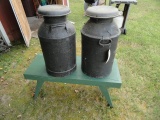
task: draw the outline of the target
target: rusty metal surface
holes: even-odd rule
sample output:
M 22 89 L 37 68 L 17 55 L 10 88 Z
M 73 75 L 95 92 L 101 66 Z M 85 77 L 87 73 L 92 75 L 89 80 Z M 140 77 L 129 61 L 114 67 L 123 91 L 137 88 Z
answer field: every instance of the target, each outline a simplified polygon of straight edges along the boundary
M 18 26 L 18 24 L 15 17 L 10 4 L 9 1 L 10 0 L 0 0 L 0 21 L 1 21 L 8 36 L 11 42 L 12 41 L 18 40 L 22 39 L 22 36 L 20 30 Z
M 23 7 L 25 11 L 25 13 L 27 17 L 32 17 L 36 15 L 36 13 L 33 2 L 32 0 L 22 0 Z

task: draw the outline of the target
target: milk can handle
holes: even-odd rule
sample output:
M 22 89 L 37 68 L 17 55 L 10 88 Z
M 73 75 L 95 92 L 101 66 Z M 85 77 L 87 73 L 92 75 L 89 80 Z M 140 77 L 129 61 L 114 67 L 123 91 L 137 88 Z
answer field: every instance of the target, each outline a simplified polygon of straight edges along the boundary
M 111 55 L 111 50 L 109 48 L 108 53 L 108 57 L 106 62 L 107 64 L 109 60 Z
M 68 33 L 68 28 L 67 24 L 65 24 L 65 28 Z
M 102 39 L 99 40 L 99 45 L 104 46 L 102 47 L 107 46 L 109 46 L 110 48 L 112 40 L 110 38 L 106 40 L 103 39 L 103 36 Z M 109 41 L 109 43 L 102 43 L 102 41 Z
M 111 56 L 111 52 L 110 48 L 112 40 L 110 38 L 106 40 L 103 40 L 103 36 L 101 40 L 99 40 L 99 45 L 104 46 L 102 47 L 108 46 L 108 58 L 107 58 L 106 62 L 107 64 Z M 109 43 L 102 43 L 102 41 L 109 41 Z
M 67 24 L 57 24 L 55 25 L 50 25 L 50 31 L 52 31 L 52 28 L 62 27 L 66 27 L 65 28 L 67 32 L 68 30 Z

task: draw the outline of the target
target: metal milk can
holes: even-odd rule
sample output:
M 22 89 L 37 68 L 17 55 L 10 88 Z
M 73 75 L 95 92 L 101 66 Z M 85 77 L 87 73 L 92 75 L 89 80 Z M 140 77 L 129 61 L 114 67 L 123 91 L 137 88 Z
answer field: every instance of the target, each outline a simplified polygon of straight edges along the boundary
M 38 12 L 39 14 L 43 16 L 44 20 L 38 31 L 38 35 L 40 42 L 44 58 L 46 67 L 46 70 L 48 74 L 56 77 L 62 77 L 70 74 L 75 71 L 76 67 L 76 48 L 75 33 L 75 29 L 73 25 L 70 21 L 67 20 L 66 16 L 70 13 L 70 9 L 66 6 L 60 5 L 45 5 L 47 6 L 43 6 L 39 7 Z
M 82 70 L 86 75 L 97 78 L 102 78 L 109 75 L 111 72 L 112 68 L 112 64 L 113 64 L 117 46 L 118 38 L 121 32 L 120 31 L 116 24 L 112 19 L 120 15 L 117 8 L 110 6 L 94 6 L 89 8 L 88 8 L 86 12 L 86 15 L 90 17 L 90 18 L 87 22 L 83 27 L 81 31 L 82 41 Z

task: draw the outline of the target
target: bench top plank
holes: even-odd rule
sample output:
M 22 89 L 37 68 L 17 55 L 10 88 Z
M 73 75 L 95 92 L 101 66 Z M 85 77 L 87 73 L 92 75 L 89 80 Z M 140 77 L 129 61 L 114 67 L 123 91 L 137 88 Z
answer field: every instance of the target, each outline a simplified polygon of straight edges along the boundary
M 59 82 L 75 84 L 93 85 L 94 86 L 104 86 L 109 87 L 120 88 L 122 83 L 117 63 L 117 60 L 115 59 L 113 64 L 112 71 L 110 75 L 104 78 L 96 78 L 90 77 L 84 74 L 81 69 L 81 57 L 79 56 L 76 57 L 77 67 L 76 71 L 72 73 L 72 74 L 65 77 L 54 77 L 47 74 L 46 69 L 44 59 L 42 54 L 38 54 L 34 59 L 30 65 L 27 69 L 24 74 L 25 79 L 31 80 L 35 80 L 40 81 L 38 80 L 54 82 Z

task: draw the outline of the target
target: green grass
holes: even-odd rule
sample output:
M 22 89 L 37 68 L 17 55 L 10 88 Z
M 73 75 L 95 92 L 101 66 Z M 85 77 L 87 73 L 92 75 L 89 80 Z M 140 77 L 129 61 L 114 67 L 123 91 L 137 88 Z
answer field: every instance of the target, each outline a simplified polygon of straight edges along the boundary
M 11 48 L 10 52 L 6 53 L 0 55 L 0 120 L 13 120 L 19 118 L 23 120 L 64 120 L 156 120 L 160 119 L 160 21 L 159 23 L 160 15 L 159 13 L 160 9 L 160 0 L 139 0 L 137 5 L 131 5 L 131 7 L 127 23 L 127 35 L 121 35 L 119 39 L 116 57 L 118 60 L 119 67 L 123 84 L 122 85 L 121 89 L 110 89 L 111 96 L 113 101 L 114 107 L 112 110 L 106 106 L 106 101 L 97 87 L 78 85 L 46 82 L 43 87 L 37 100 L 33 100 L 32 96 L 34 92 L 36 83 L 35 81 L 29 81 L 24 79 L 23 74 L 37 53 L 42 53 L 38 39 L 32 39 L 29 49 L 22 45 L 17 45 Z M 77 46 L 77 55 L 81 55 L 81 37 L 80 30 L 88 18 L 84 16 L 83 5 L 83 0 L 70 0 L 70 5 L 72 13 L 67 18 L 75 23 L 76 30 L 77 38 L 76 36 Z M 77 93 L 74 91 L 76 90 L 80 91 Z

